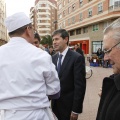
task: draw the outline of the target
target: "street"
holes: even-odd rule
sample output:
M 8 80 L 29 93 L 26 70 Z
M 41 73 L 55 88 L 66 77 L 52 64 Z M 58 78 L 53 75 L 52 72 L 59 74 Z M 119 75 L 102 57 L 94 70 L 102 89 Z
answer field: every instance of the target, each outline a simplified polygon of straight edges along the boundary
M 99 89 L 102 85 L 103 78 L 112 74 L 113 74 L 112 68 L 95 67 L 91 67 L 93 71 L 93 74 L 91 78 L 89 79 L 87 79 L 86 93 L 85 96 L 83 108 L 83 113 L 79 115 L 79 119 L 77 120 L 95 120 L 96 118 L 97 111 L 99 103 L 100 97 L 98 95 Z M 88 62 L 87 65 L 89 64 Z

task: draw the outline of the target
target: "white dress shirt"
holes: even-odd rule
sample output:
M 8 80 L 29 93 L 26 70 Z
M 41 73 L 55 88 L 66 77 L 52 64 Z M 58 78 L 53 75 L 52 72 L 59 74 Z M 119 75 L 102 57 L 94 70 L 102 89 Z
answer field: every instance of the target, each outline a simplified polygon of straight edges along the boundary
M 65 57 L 68 50 L 68 47 L 66 47 L 66 48 L 61 54 L 59 51 L 59 55 L 62 54 L 62 58 L 61 63 L 62 64 Z M 58 59 L 57 61 L 57 66 L 58 64 Z

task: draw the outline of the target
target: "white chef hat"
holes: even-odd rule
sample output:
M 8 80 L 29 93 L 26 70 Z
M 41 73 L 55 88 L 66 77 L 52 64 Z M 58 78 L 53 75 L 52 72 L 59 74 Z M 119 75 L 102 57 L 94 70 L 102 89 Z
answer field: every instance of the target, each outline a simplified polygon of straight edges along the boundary
M 19 12 L 17 13 L 16 13 L 10 16 L 5 19 L 5 25 L 7 28 L 9 33 L 10 32 L 17 30 L 17 29 L 22 27 L 30 23 L 31 23 L 31 21 L 29 17 L 23 12 Z

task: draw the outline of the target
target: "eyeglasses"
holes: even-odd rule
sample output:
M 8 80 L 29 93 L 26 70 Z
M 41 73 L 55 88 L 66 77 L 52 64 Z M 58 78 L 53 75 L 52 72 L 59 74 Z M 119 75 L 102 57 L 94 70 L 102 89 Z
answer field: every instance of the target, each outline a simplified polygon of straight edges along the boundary
M 118 45 L 119 43 L 120 45 L 120 42 L 118 42 L 118 43 L 114 45 L 114 46 L 107 50 L 104 50 L 104 54 L 109 54 L 112 50 L 112 49 Z

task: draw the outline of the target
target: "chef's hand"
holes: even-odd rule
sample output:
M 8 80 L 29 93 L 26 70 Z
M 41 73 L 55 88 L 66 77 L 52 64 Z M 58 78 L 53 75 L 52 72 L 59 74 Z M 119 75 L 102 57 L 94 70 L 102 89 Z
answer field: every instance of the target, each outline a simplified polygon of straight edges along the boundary
M 76 114 L 72 112 L 71 113 L 70 120 L 77 120 L 78 118 L 78 114 Z

